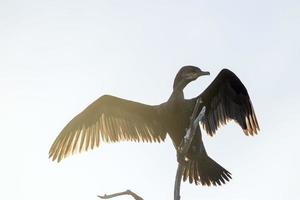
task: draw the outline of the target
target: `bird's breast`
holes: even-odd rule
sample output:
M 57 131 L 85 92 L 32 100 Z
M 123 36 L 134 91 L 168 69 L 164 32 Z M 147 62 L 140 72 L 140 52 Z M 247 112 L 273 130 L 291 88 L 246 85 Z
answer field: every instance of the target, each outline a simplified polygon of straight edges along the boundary
M 169 135 L 176 146 L 179 146 L 185 134 L 186 129 L 188 128 L 191 114 L 190 110 L 186 106 L 183 101 L 182 103 L 178 103 L 173 105 L 168 111 L 168 113 L 166 117 L 166 124 L 168 131 Z

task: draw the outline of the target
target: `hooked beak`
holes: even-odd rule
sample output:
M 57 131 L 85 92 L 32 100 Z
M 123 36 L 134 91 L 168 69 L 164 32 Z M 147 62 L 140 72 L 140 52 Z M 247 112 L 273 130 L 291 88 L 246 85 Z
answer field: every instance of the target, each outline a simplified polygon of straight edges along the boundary
M 210 75 L 210 73 L 205 71 L 199 70 L 198 72 L 194 73 L 187 74 L 187 76 L 186 77 L 191 80 L 194 80 L 201 76 L 208 75 Z
M 199 76 L 208 75 L 210 75 L 210 72 L 206 71 L 200 71 L 199 75 L 200 74 Z
M 210 75 L 210 73 L 205 71 L 199 70 L 198 72 L 193 74 L 193 78 L 195 78 L 195 79 L 201 76 L 208 75 Z

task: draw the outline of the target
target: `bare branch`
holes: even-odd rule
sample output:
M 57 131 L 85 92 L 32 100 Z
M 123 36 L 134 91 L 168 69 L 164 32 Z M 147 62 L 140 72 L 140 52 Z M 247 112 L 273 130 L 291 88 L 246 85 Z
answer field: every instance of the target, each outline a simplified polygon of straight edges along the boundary
M 102 196 L 98 195 L 99 198 L 104 199 L 108 199 L 113 198 L 119 196 L 126 195 L 130 195 L 136 200 L 143 200 L 143 198 L 139 196 L 135 193 L 130 190 L 125 190 L 127 191 L 112 194 L 108 195 L 104 194 L 106 195 Z
M 178 165 L 176 175 L 175 181 L 174 192 L 174 200 L 180 200 L 180 188 L 182 176 L 183 170 L 184 168 L 182 164 L 178 163 Z
M 189 149 L 196 131 L 197 126 L 199 125 L 199 121 L 202 118 L 205 111 L 205 107 L 203 107 L 199 115 L 197 117 L 197 112 L 201 103 L 202 102 L 200 98 L 199 98 L 196 103 L 190 120 L 190 124 L 188 130 L 187 128 L 186 134 L 178 150 L 180 154 L 181 154 L 185 157 Z M 175 180 L 174 193 L 174 200 L 180 200 L 180 187 L 182 176 L 183 171 L 184 167 L 182 163 L 178 163 L 177 171 Z

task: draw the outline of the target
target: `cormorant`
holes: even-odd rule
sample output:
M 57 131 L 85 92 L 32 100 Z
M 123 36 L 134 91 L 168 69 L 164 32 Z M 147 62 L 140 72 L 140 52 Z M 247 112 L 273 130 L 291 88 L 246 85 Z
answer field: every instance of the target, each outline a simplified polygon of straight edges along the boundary
M 138 142 L 160 142 L 165 140 L 167 134 L 169 135 L 177 151 L 185 135 L 196 102 L 200 97 L 201 101 L 200 111 L 204 105 L 206 109 L 203 117 L 200 122 L 203 128 L 210 136 L 214 135 L 219 127 L 226 124 L 228 121 L 233 120 L 238 123 L 246 135 L 252 135 L 257 134 L 259 127 L 249 95 L 244 85 L 234 73 L 227 69 L 223 69 L 209 86 L 197 97 L 185 100 L 183 90 L 187 84 L 201 76 L 210 74 L 194 66 L 185 66 L 180 69 L 175 78 L 173 86 L 173 91 L 167 102 L 153 106 L 131 101 L 108 95 L 102 96 L 92 103 L 85 109 L 71 120 L 62 130 L 52 145 L 49 151 L 49 157 L 53 160 L 59 161 L 71 154 L 85 150 L 92 149 L 99 146 L 101 142 L 116 142 L 124 140 L 128 140 Z M 204 147 L 200 130 L 200 126 L 198 126 L 187 156 L 183 172 L 183 181 L 187 180 L 191 183 L 206 185 L 220 185 L 231 178 L 231 173 L 229 172 L 208 156 Z

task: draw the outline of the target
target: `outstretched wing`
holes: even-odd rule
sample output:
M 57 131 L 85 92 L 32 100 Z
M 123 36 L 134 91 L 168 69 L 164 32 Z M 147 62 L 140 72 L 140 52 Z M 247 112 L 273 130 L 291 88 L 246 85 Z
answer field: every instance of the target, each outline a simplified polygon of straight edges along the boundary
M 239 124 L 243 130 L 246 135 L 254 135 L 259 131 L 259 127 L 255 113 L 249 96 L 247 90 L 243 84 L 240 80 L 234 73 L 227 69 L 223 69 L 205 91 L 196 98 L 201 98 L 201 99 L 206 107 L 205 115 L 202 119 L 201 123 L 208 134 L 212 136 L 220 126 L 226 124 L 229 120 L 233 120 Z
M 92 149 L 99 146 L 100 141 L 109 142 L 116 142 L 124 140 L 150 142 L 159 142 L 165 139 L 166 133 L 162 125 L 160 106 L 151 106 L 111 96 L 107 95 L 104 95 L 92 103 L 84 110 L 76 116 L 65 126 L 52 145 L 49 151 L 49 156 L 53 161 L 55 160 L 59 161 L 71 154 L 85 150 Z

